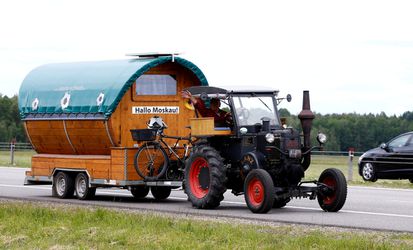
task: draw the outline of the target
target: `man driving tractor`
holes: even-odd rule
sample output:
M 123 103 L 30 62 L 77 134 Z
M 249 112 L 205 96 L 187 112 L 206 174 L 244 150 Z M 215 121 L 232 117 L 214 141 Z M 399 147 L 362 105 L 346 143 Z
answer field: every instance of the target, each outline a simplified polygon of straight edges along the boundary
M 231 113 L 225 111 L 220 109 L 221 102 L 218 98 L 214 98 L 210 99 L 210 103 L 209 108 L 206 107 L 204 102 L 198 98 L 194 97 L 189 91 L 186 90 L 181 92 L 182 93 L 182 97 L 185 98 L 189 99 L 195 108 L 199 113 L 202 117 L 213 117 L 214 119 L 215 126 L 220 127 L 225 127 L 232 126 L 232 118 Z

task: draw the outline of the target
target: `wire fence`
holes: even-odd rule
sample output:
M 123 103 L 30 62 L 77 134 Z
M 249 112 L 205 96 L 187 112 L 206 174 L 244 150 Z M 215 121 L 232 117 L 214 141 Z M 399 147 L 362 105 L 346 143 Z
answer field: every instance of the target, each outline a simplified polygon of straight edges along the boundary
M 349 155 L 349 151 L 312 151 L 313 156 L 314 155 L 324 155 L 329 156 L 327 155 L 336 156 L 347 156 Z M 14 143 L 14 150 L 16 151 L 33 150 L 33 148 L 30 143 Z M 12 147 L 12 143 L 8 142 L 0 142 L 0 151 L 10 151 Z M 363 154 L 365 152 L 352 152 L 353 156 L 359 156 Z

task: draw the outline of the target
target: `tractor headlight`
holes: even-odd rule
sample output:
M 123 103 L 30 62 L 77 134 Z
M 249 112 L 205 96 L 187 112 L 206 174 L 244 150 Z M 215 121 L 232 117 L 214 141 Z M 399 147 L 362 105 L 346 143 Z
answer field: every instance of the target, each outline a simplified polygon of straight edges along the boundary
M 322 133 L 318 133 L 317 137 L 317 141 L 321 144 L 325 144 L 327 140 L 327 136 L 326 135 Z
M 266 141 L 269 143 L 273 143 L 275 139 L 275 138 L 274 134 L 270 133 L 267 133 L 265 136 Z

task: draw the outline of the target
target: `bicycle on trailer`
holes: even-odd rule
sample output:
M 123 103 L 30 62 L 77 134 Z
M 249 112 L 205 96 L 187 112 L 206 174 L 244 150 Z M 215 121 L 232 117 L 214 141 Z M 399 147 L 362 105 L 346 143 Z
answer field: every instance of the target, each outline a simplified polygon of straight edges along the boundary
M 134 140 L 140 142 L 145 141 L 139 148 L 134 157 L 134 166 L 137 173 L 141 177 L 146 181 L 167 180 L 183 180 L 184 175 L 185 161 L 189 154 L 189 149 L 192 143 L 191 136 L 185 137 L 164 135 L 164 131 L 167 127 L 162 118 L 154 116 L 149 120 L 147 129 L 137 129 L 131 130 L 132 136 Z M 181 141 L 186 141 L 187 143 L 183 145 L 184 152 L 181 158 L 178 153 L 179 145 Z M 174 139 L 176 140 L 173 146 L 171 146 L 163 140 L 165 139 Z M 177 160 L 170 160 L 174 155 Z

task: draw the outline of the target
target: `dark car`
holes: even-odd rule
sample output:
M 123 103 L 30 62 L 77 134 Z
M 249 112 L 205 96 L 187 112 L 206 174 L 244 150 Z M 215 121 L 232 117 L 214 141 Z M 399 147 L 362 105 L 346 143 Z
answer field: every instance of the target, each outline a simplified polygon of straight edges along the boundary
M 359 173 L 365 181 L 370 181 L 374 182 L 378 179 L 409 179 L 413 184 L 413 132 L 409 132 L 400 135 L 394 138 L 387 143 L 380 144 L 380 147 L 372 149 L 364 153 L 359 159 L 358 165 L 359 167 Z

